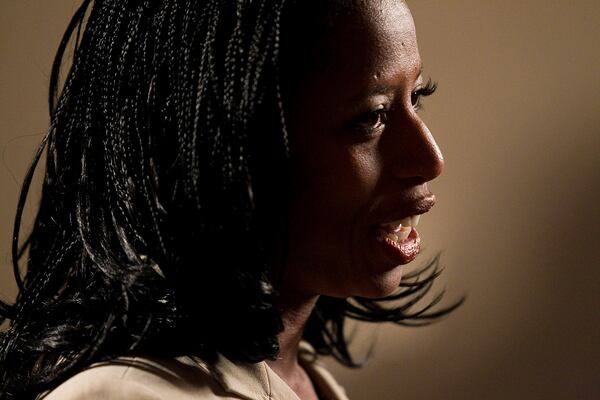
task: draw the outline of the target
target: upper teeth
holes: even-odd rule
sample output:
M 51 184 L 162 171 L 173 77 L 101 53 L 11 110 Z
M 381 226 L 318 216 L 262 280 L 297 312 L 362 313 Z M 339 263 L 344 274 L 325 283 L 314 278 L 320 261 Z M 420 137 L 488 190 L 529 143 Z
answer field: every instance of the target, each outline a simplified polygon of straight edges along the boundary
M 413 215 L 405 218 L 401 220 L 395 221 L 381 225 L 382 235 L 390 239 L 395 242 L 399 242 L 408 238 L 412 230 L 412 227 L 416 227 L 419 223 L 420 215 Z
M 388 223 L 380 225 L 387 232 L 392 233 L 396 233 L 401 231 L 404 226 L 404 228 L 411 227 L 416 227 L 418 224 L 420 219 L 420 215 L 410 216 L 405 218 L 401 220 L 395 221 Z

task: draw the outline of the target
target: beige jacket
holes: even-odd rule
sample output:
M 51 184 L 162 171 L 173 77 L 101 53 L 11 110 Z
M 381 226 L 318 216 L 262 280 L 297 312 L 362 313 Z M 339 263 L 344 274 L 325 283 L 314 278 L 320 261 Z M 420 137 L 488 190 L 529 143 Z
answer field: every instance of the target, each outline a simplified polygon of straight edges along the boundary
M 46 395 L 41 397 L 45 400 L 213 400 L 221 399 L 272 400 L 300 400 L 291 388 L 264 362 L 255 364 L 235 363 L 220 355 L 215 364 L 208 364 L 195 357 L 181 357 L 173 359 L 131 358 L 121 358 L 108 362 L 96 364 L 74 376 Z M 298 359 L 313 381 L 323 400 L 347 400 L 344 390 L 317 360 L 313 350 L 308 344 L 302 343 Z

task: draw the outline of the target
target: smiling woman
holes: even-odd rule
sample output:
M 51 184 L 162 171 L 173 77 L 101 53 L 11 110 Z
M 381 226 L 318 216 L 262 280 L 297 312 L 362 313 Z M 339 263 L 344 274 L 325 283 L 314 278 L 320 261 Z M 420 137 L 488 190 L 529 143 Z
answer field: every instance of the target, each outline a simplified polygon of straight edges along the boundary
M 423 97 L 433 93 L 435 85 L 424 81 L 412 17 L 404 2 L 302 1 L 84 1 L 68 28 L 55 62 L 51 88 L 51 126 L 25 183 L 17 213 L 20 217 L 36 162 L 46 148 L 47 159 L 42 198 L 34 227 L 23 248 L 29 250 L 25 280 L 15 275 L 21 291 L 15 305 L 3 305 L 0 312 L 12 322 L 0 341 L 1 398 L 94 399 L 218 398 L 343 399 L 345 394 L 314 356 L 331 355 L 346 366 L 356 366 L 343 331 L 346 319 L 414 325 L 428 324 L 459 305 L 433 310 L 440 297 L 418 307 L 439 272 L 435 261 L 418 273 L 402 277 L 402 268 L 419 254 L 418 221 L 436 202 L 426 183 L 443 172 L 442 154 L 418 113 Z M 59 97 L 57 85 L 62 56 L 72 35 L 76 46 L 73 63 Z M 13 252 L 16 271 L 20 244 L 15 239 Z
M 292 163 L 289 254 L 286 275 L 290 282 L 303 287 L 303 292 L 325 294 L 337 297 L 361 296 L 378 297 L 386 295 L 397 289 L 403 269 L 398 266 L 409 262 L 418 255 L 420 239 L 410 217 L 426 213 L 435 203 L 425 183 L 440 174 L 443 167 L 442 155 L 429 131 L 417 113 L 421 95 L 432 91 L 431 85 L 424 86 L 413 21 L 406 5 L 398 2 L 383 2 L 384 7 L 368 3 L 336 18 L 334 27 L 324 39 L 316 55 L 320 64 L 308 73 L 291 106 L 289 124 L 291 137 Z

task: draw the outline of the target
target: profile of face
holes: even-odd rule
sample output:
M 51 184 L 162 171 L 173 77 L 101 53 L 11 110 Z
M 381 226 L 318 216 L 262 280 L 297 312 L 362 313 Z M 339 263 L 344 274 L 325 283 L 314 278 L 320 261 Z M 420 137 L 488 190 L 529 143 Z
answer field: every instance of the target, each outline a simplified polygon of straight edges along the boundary
M 412 16 L 406 4 L 397 0 L 384 0 L 375 2 L 362 2 L 350 11 L 335 16 L 317 51 L 317 60 L 292 101 L 289 121 L 292 155 L 292 196 L 289 211 L 289 239 L 282 285 L 300 293 L 345 297 L 352 296 L 377 297 L 389 294 L 397 288 L 401 279 L 403 265 L 413 260 L 418 255 L 420 238 L 413 226 L 417 223 L 415 216 L 427 212 L 435 201 L 426 183 L 439 175 L 444 167 L 442 155 L 430 132 L 418 114 L 420 95 L 427 90 L 421 74 L 422 68 Z

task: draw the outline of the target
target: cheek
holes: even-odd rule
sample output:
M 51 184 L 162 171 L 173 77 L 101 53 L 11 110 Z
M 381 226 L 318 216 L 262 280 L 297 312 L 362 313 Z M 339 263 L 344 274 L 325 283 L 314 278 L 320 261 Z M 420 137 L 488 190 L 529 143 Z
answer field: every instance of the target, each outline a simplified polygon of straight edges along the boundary
M 340 157 L 335 158 L 335 162 L 329 166 L 326 181 L 322 187 L 324 187 L 330 200 L 329 204 L 332 209 L 344 214 L 347 223 L 353 221 L 357 222 L 363 219 L 365 213 L 371 203 L 376 191 L 381 169 L 378 155 L 372 146 L 363 145 L 357 146 L 347 147 Z
M 377 149 L 374 143 L 369 143 L 358 146 L 353 146 L 349 152 L 348 167 L 349 175 L 353 177 L 355 189 L 360 194 L 362 198 L 369 199 L 375 194 L 377 184 L 381 175 L 382 165 L 381 158 Z
M 325 155 L 322 151 L 303 172 L 311 172 L 303 176 L 302 183 L 293 201 L 290 218 L 290 238 L 289 255 L 291 263 L 289 272 L 297 284 L 305 286 L 316 292 L 340 295 L 353 292 L 357 281 L 364 282 L 366 277 L 359 271 L 364 271 L 364 244 L 370 225 L 368 210 L 372 204 L 380 172 L 379 160 L 375 153 L 367 149 L 347 148 L 341 147 Z M 318 277 L 318 281 L 310 280 L 309 276 Z
M 312 236 L 318 236 L 322 233 L 329 235 L 334 231 L 338 234 L 344 231 L 345 236 L 354 224 L 360 224 L 367 217 L 366 212 L 372 202 L 381 171 L 379 158 L 373 146 L 345 146 L 338 144 L 336 148 L 323 149 L 304 165 L 302 177 L 299 177 L 295 199 L 294 212 L 300 217 L 295 219 L 303 225 L 313 225 Z

